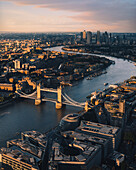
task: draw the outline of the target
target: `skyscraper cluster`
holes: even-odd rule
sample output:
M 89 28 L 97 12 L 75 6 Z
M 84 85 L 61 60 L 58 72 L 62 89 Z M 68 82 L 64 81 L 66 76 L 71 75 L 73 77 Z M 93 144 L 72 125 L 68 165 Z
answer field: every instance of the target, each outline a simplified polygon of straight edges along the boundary
M 132 35 L 127 34 L 123 33 L 108 33 L 107 31 L 103 32 L 100 32 L 99 30 L 95 33 L 90 32 L 92 31 L 87 31 L 85 30 L 80 34 L 81 38 L 80 39 L 81 43 L 87 44 L 89 45 L 93 44 L 102 45 L 120 45 L 118 44 L 130 45 L 135 44 L 135 40 Z

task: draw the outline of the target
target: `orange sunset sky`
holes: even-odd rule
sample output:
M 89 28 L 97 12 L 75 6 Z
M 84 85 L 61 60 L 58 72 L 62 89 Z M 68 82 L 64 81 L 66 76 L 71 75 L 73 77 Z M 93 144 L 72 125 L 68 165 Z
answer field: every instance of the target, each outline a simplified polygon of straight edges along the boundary
M 67 1 L 63 0 L 0 0 L 0 31 L 17 32 L 77 32 L 82 31 L 85 29 L 94 32 L 98 30 L 102 31 L 115 32 L 136 32 L 136 0 L 71 0 Z

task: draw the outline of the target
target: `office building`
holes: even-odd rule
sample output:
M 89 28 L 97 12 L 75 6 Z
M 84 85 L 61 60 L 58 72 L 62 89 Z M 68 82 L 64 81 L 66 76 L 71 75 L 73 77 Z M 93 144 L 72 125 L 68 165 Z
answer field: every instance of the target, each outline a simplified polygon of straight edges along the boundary
M 114 167 L 113 166 L 118 169 L 119 169 L 119 166 L 121 169 L 121 165 L 125 160 L 125 155 L 116 151 L 115 151 L 109 155 L 106 162 L 107 162 L 107 163 L 110 167 Z
M 52 148 L 52 153 L 50 153 L 49 163 L 50 162 L 49 168 L 51 169 L 55 168 L 60 170 L 69 169 L 79 170 L 80 169 L 89 169 L 93 167 L 93 166 L 100 165 L 101 163 L 101 157 L 102 153 L 101 146 L 99 145 L 92 145 L 91 143 L 87 143 L 84 141 L 80 141 L 74 140 L 73 142 L 68 145 L 71 147 L 63 147 L 58 143 L 54 142 Z
M 100 31 L 97 31 L 97 45 L 100 45 L 100 37 L 101 39 L 100 35 Z
M 83 39 L 83 32 L 80 33 L 81 38 L 81 42 Z
M 88 121 L 81 121 L 81 125 L 76 129 L 76 131 L 84 133 L 89 134 L 92 136 L 94 136 L 102 138 L 109 139 L 109 144 L 108 151 L 109 153 L 114 150 L 118 148 L 121 138 L 121 130 L 120 128 L 107 125 L 96 123 Z
M 92 37 L 92 44 L 96 44 L 97 42 L 97 38 L 96 34 L 93 34 Z
M 83 38 L 85 41 L 86 37 L 86 31 L 84 29 L 83 34 Z
M 29 69 L 29 63 L 26 63 L 22 64 L 22 69 L 26 70 Z
M 19 148 L 26 152 L 27 152 L 41 159 L 44 152 L 44 151 L 43 147 L 40 147 L 32 144 L 28 141 L 27 141 L 20 139 L 13 139 L 15 140 L 7 141 L 7 147 L 10 148 L 10 147 L 15 146 L 17 148 Z
M 89 30 L 87 33 L 87 44 L 91 44 L 92 42 L 92 34 Z
M 35 131 L 25 131 L 27 132 L 22 132 L 21 135 L 22 140 L 26 140 L 35 145 L 38 146 L 45 148 L 46 146 L 47 141 L 46 137 L 47 136 L 39 132 Z
M 0 163 L 7 165 L 13 169 L 14 170 L 39 170 L 39 169 L 38 165 L 40 160 L 36 159 L 30 155 L 20 150 L 7 148 L 1 148 L 0 153 Z
M 102 150 L 102 160 L 104 160 L 108 154 L 108 148 L 109 140 L 107 139 L 102 138 L 89 135 L 90 134 L 84 134 L 79 132 L 73 131 L 67 131 L 62 133 L 64 137 L 70 137 L 74 138 L 74 140 L 78 141 L 82 141 L 92 144 L 90 145 L 95 145 L 93 146 L 97 145 L 101 146 Z

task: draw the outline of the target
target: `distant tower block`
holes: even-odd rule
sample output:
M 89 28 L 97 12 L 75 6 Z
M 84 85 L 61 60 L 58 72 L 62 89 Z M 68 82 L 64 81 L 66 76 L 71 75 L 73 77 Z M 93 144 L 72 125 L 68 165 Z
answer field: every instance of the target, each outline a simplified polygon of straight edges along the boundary
M 100 31 L 97 31 L 97 45 L 100 45 Z
M 91 44 L 92 42 L 92 34 L 89 30 L 87 33 L 87 44 Z
M 62 90 L 61 85 L 58 89 L 57 87 L 57 96 L 56 109 L 61 109 L 62 107 L 62 98 L 61 93 L 62 95 Z
M 37 86 L 37 99 L 35 99 L 35 105 L 39 105 L 41 102 L 41 95 L 40 86 L 40 82 Z
M 83 34 L 83 39 L 86 39 L 86 31 L 84 29 Z

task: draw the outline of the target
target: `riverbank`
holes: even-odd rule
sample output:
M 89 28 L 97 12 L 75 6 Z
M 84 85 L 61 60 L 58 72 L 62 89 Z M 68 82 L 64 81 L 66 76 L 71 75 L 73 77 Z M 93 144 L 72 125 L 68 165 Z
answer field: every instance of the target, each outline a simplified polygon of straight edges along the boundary
M 94 74 L 94 76 L 98 75 L 97 76 L 102 74 L 102 71 L 109 67 L 110 65 L 115 63 L 115 62 L 111 60 L 104 57 L 100 57 L 97 55 L 82 54 L 61 52 L 55 51 L 50 50 L 53 48 L 49 48 L 44 50 L 47 52 L 48 52 L 48 58 L 46 61 L 46 65 L 48 62 L 48 67 L 50 64 L 50 69 L 52 66 L 52 70 L 49 71 L 44 73 L 45 75 L 43 76 L 54 80 L 54 83 L 50 83 L 54 85 L 56 80 L 56 84 L 69 85 L 70 85 L 76 81 L 83 79 L 88 76 Z M 49 61 L 54 60 L 57 66 L 54 71 L 54 66 L 51 65 L 53 61 L 51 62 Z M 60 48 L 62 47 L 60 46 L 59 46 Z M 53 56 L 53 60 L 52 58 Z
M 124 49 L 123 46 L 111 46 L 91 45 L 93 46 L 89 45 L 79 45 L 75 46 L 75 45 L 73 46 L 66 46 L 62 48 L 65 51 L 72 52 L 87 53 L 91 53 L 101 55 L 99 54 L 106 55 L 111 55 L 109 56 L 118 58 L 127 59 L 129 61 L 134 61 L 132 62 L 136 63 L 136 53 L 131 50 L 136 47 L 130 46 L 130 53 L 129 50 L 129 46 L 124 46 Z

